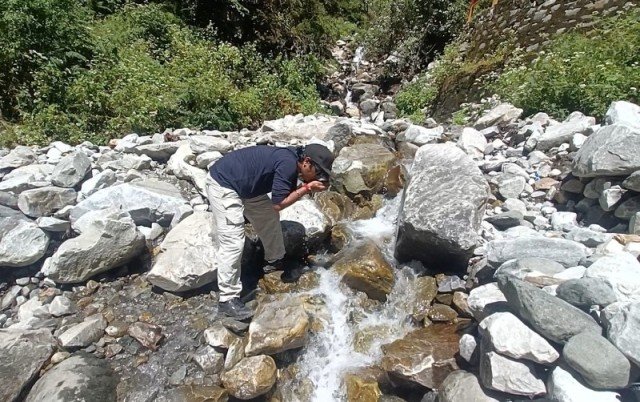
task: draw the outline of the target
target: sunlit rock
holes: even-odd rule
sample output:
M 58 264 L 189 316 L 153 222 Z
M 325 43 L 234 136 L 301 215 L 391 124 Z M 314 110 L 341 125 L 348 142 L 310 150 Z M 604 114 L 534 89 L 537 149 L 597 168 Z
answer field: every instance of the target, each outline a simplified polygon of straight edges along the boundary
M 451 373 L 447 376 L 438 392 L 438 400 L 441 402 L 497 402 L 501 400 L 495 396 L 490 396 L 491 392 L 484 389 L 480 384 L 477 377 L 473 374 L 462 370 L 458 370 Z
M 502 356 L 495 352 L 491 351 L 482 354 L 480 360 L 480 377 L 484 386 L 491 389 L 517 395 L 521 395 L 533 397 L 539 395 L 543 395 L 547 392 L 544 382 L 538 377 L 532 363 L 524 361 L 518 361 Z
M 301 298 L 293 297 L 289 297 L 261 303 L 257 309 L 249 327 L 248 343 L 245 349 L 245 355 L 250 356 L 261 354 L 275 354 L 286 350 L 300 348 L 305 344 L 310 324 L 308 315 L 303 306 Z
M 385 301 L 393 286 L 394 282 L 393 270 L 390 264 L 386 260 L 381 252 L 373 242 L 362 242 L 345 251 L 342 257 L 334 264 L 333 268 L 338 274 L 342 275 L 342 282 L 354 289 L 364 292 L 371 298 L 376 300 Z
M 261 355 L 244 358 L 230 370 L 222 374 L 221 377 L 224 388 L 233 396 L 239 399 L 246 400 L 254 398 L 267 393 L 275 385 L 277 369 L 274 361 L 270 356 Z
M 165 391 L 155 400 L 158 402 L 174 402 L 178 401 L 185 402 L 228 402 L 228 392 L 223 388 L 216 386 L 190 385 L 185 385 Z
M 387 173 L 393 166 L 396 160 L 395 155 L 385 147 L 377 144 L 360 144 L 343 148 L 338 156 L 334 161 L 332 171 L 335 176 L 332 183 L 340 192 L 352 197 L 358 194 L 362 194 L 366 196 L 370 196 L 381 191 L 383 187 Z
M 315 288 L 318 284 L 318 275 L 312 271 L 304 272 L 297 281 L 291 283 L 282 281 L 280 277 L 281 277 L 282 272 L 275 272 L 269 273 L 259 280 L 259 286 L 266 294 L 287 293 L 306 291 Z
M 376 381 L 367 378 L 363 378 L 355 374 L 347 374 L 344 380 L 346 387 L 346 402 L 354 402 L 377 401 L 382 393 Z
M 42 258 L 47 250 L 49 243 L 49 238 L 46 233 L 31 221 L 8 217 L 3 217 L 0 221 L 0 267 L 17 267 L 26 266 L 35 262 Z

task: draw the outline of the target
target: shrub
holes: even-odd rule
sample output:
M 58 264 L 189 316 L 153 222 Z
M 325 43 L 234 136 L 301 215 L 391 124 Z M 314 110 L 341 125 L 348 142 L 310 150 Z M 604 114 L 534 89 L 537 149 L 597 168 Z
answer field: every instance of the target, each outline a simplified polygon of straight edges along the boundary
M 611 102 L 617 100 L 637 101 L 640 76 L 640 11 L 636 10 L 625 16 L 604 20 L 593 34 L 588 36 L 577 33 L 565 34 L 556 38 L 549 47 L 529 64 L 523 64 L 522 59 L 516 59 L 491 88 L 503 98 L 509 100 L 528 114 L 543 111 L 561 118 L 576 110 L 595 116 L 602 116 Z

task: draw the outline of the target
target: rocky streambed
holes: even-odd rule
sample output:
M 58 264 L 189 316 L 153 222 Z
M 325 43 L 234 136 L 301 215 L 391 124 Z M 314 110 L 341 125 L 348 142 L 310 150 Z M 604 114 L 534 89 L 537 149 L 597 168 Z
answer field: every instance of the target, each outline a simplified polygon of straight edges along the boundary
M 259 130 L 234 132 L 174 130 L 149 136 L 129 135 L 105 147 L 53 143 L 45 147 L 20 147 L 0 151 L 0 378 L 4 380 L 0 400 L 183 401 L 501 401 L 525 399 L 560 401 L 631 401 L 640 362 L 638 321 L 640 292 L 640 106 L 616 101 L 601 122 L 577 112 L 562 122 L 543 114 L 523 118 L 519 108 L 489 100 L 465 126 L 419 125 L 394 117 L 387 103 L 364 94 L 371 112 L 358 117 L 292 116 L 265 123 Z M 296 265 L 297 283 L 282 283 L 279 272 L 262 275 L 262 247 L 249 224 L 242 266 L 246 301 L 257 312 L 250 324 L 223 318 L 217 314 L 216 235 L 204 190 L 207 166 L 230 150 L 258 144 L 293 145 L 322 141 L 337 154 L 331 190 L 305 198 L 281 213 L 289 264 Z

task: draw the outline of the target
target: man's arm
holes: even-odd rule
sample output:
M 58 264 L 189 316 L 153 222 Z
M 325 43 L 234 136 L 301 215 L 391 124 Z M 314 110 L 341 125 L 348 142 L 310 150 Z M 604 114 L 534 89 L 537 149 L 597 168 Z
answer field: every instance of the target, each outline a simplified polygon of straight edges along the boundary
M 312 181 L 301 186 L 297 189 L 289 194 L 285 199 L 278 204 L 273 205 L 274 210 L 278 212 L 287 207 L 291 205 L 297 201 L 305 195 L 312 192 L 322 191 L 326 189 L 326 186 L 322 182 L 318 181 Z

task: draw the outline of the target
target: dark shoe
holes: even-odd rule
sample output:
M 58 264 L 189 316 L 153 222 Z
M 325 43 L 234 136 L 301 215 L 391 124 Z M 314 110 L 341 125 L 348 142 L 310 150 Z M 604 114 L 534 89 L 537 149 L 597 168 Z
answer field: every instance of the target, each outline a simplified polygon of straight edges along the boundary
M 285 283 L 293 283 L 298 281 L 301 276 L 303 272 L 301 270 L 293 269 L 285 269 L 283 273 L 281 275 L 281 281 Z
M 272 263 L 268 263 L 262 267 L 265 275 L 276 271 L 281 271 L 285 269 L 284 259 L 279 259 Z
M 244 303 L 238 298 L 234 298 L 230 300 L 225 302 L 219 302 L 218 304 L 219 308 L 218 309 L 219 313 L 223 314 L 228 317 L 233 318 L 240 321 L 248 319 L 252 317 L 254 313 L 250 308 L 246 307 Z

